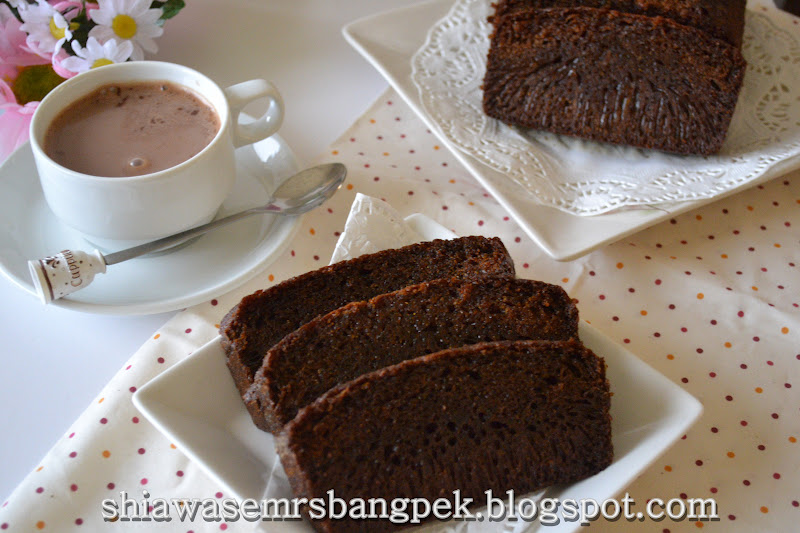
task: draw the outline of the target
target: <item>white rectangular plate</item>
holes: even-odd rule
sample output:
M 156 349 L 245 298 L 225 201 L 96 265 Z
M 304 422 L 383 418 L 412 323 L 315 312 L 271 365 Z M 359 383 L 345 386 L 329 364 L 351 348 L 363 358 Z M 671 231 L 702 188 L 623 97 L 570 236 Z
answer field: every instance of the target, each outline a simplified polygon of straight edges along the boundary
M 376 68 L 453 154 L 497 200 L 532 239 L 551 257 L 560 261 L 571 260 L 660 222 L 783 174 L 797 167 L 800 161 L 796 159 L 781 162 L 772 167 L 762 176 L 741 186 L 709 199 L 661 205 L 656 208 L 630 209 L 589 217 L 575 216 L 551 207 L 539 205 L 530 200 L 528 193 L 510 179 L 456 148 L 441 135 L 423 110 L 418 90 L 411 77 L 412 71 L 411 58 L 424 43 L 429 30 L 434 23 L 446 15 L 452 4 L 452 0 L 434 0 L 429 2 L 378 14 L 351 23 L 342 30 L 348 42 Z

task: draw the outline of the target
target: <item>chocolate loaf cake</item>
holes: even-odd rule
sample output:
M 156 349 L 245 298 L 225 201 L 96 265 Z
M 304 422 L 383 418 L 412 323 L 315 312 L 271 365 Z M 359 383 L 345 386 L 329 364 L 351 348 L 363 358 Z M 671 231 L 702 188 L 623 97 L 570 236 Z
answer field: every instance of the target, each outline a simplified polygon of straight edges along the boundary
M 335 388 L 301 410 L 277 439 L 277 449 L 296 498 L 326 498 L 329 490 L 347 503 L 356 498 L 383 498 L 387 503 L 396 498 L 454 499 L 454 491 L 482 506 L 487 489 L 497 498 L 506 498 L 506 491 L 513 490 L 517 499 L 548 486 L 574 482 L 598 473 L 610 464 L 614 455 L 611 437 L 610 398 L 603 360 L 577 342 L 517 341 L 479 344 L 447 350 L 408 360 L 363 376 Z M 379 532 L 399 529 L 388 520 L 324 519 L 310 520 L 316 530 L 326 532 Z
M 223 319 L 219 329 L 228 367 L 240 393 L 244 396 L 252 384 L 254 374 L 261 367 L 265 353 L 283 337 L 312 319 L 353 301 L 366 300 L 375 296 L 428 280 L 449 277 L 464 279 L 476 279 L 486 276 L 514 276 L 514 268 L 512 260 L 500 239 L 471 236 L 450 240 L 436 240 L 366 255 L 306 273 L 245 297 Z M 245 398 L 245 403 L 255 424 L 264 429 L 263 417 L 255 404 Z
M 334 386 L 352 380 L 363 374 L 416 357 L 449 348 L 486 341 L 507 340 L 566 340 L 578 337 L 578 312 L 574 303 L 561 287 L 538 281 L 508 278 L 487 278 L 477 281 L 445 279 L 422 283 L 363 302 L 352 303 L 311 321 L 288 335 L 268 351 L 263 364 L 246 396 L 247 401 L 255 399 L 265 418 L 267 431 L 277 432 L 305 406 Z
M 681 24 L 699 29 L 716 38 L 721 39 L 737 47 L 741 47 L 744 28 L 746 0 L 571 0 L 500 0 L 495 6 L 494 20 L 507 14 L 532 8 L 550 8 L 587 7 L 608 9 L 652 17 L 663 16 Z
M 725 139 L 743 81 L 745 62 L 738 47 L 696 28 L 684 25 L 664 17 L 652 17 L 614 10 L 585 7 L 566 8 L 554 7 L 516 10 L 495 18 L 483 87 L 483 107 L 486 114 L 507 124 L 593 140 L 683 154 L 711 155 L 719 151 Z

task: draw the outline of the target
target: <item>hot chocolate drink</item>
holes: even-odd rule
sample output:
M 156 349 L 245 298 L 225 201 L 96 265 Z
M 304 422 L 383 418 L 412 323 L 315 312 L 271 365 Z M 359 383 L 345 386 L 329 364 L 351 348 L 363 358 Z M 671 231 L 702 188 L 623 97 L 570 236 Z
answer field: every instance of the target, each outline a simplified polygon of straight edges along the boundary
M 220 120 L 214 108 L 201 97 L 185 87 L 169 82 L 132 82 L 105 85 L 75 102 L 61 112 L 50 125 L 44 138 L 44 149 L 48 156 L 61 165 L 77 172 L 102 177 L 118 177 L 148 174 L 169 168 L 188 160 L 208 145 L 220 129 Z

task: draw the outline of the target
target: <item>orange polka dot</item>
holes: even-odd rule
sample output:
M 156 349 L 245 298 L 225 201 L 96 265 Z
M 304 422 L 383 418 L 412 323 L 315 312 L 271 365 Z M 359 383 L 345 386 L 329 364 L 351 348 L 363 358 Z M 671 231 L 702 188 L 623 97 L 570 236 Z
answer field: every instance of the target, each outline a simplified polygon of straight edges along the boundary
M 754 207 L 752 206 L 747 206 L 747 210 L 749 211 L 753 211 L 754 209 Z
M 333 155 L 338 155 L 339 153 L 339 151 L 338 150 L 334 150 L 330 153 Z
M 43 468 L 43 466 L 39 466 L 35 471 L 36 472 L 38 472 L 42 470 Z
M 160 334 L 156 334 L 153 338 L 153 339 L 157 339 L 160 338 L 161 335 Z
M 170 448 L 173 449 L 177 449 L 176 445 L 172 444 L 170 444 Z
M 275 278 L 273 274 L 269 274 L 268 277 L 268 281 L 273 282 Z
M 569 282 L 569 278 L 566 277 L 561 279 L 562 282 L 565 283 Z
M 98 404 L 99 404 L 103 403 L 104 399 L 104 398 L 105 397 L 101 398 L 98 400 Z
M 433 149 L 435 150 L 439 150 L 440 148 L 440 146 L 438 145 L 434 145 Z
M 762 506 L 761 508 L 760 506 L 760 511 L 765 514 L 769 512 L 769 511 L 768 507 L 764 506 Z
M 678 258 L 675 256 L 670 256 L 670 259 L 675 260 Z
M 698 300 L 700 300 L 704 299 L 704 294 L 702 293 L 698 293 L 696 296 Z
M 700 221 L 701 219 L 702 221 L 702 216 L 700 215 L 696 215 L 696 220 Z
M 789 328 L 787 327 L 782 327 L 781 329 L 781 333 L 784 334 L 788 334 L 789 332 Z
M 457 181 L 455 179 L 451 179 L 450 178 L 449 183 L 453 184 Z
M 353 185 L 349 183 L 346 185 L 346 189 L 348 190 L 352 190 L 353 189 Z
M 724 345 L 726 348 L 730 348 L 732 347 L 732 343 L 728 342 L 725 342 Z
M 727 259 L 728 257 L 728 255 L 726 254 L 721 254 L 721 256 L 720 257 L 724 259 Z
M 734 452 L 730 451 L 725 454 L 730 458 L 734 458 L 735 456 Z
M 315 235 L 316 232 L 315 232 L 314 228 L 311 228 L 310 227 L 309 232 L 311 235 Z
M 470 201 L 468 203 L 469 206 L 473 206 L 475 205 L 474 202 Z
M 389 156 L 389 152 L 383 152 L 383 154 L 381 155 L 385 156 Z
M 754 286 L 753 286 L 750 288 L 754 291 L 758 291 L 759 290 L 758 287 Z
M 674 358 L 675 358 L 673 354 L 667 354 L 666 357 L 668 360 L 674 360 Z
M 761 394 L 763 391 L 764 390 L 760 387 L 757 387 L 754 389 L 756 393 Z
M 672 467 L 670 465 L 667 465 L 663 467 L 666 472 L 670 472 L 672 471 Z
M 775 243 L 773 246 L 776 248 L 781 248 L 781 245 L 779 243 Z
M 621 262 L 619 262 L 616 264 L 616 268 L 618 269 L 622 269 L 624 266 L 625 265 Z
M 376 122 L 376 120 L 374 119 L 370 119 L 370 121 L 368 121 L 372 124 L 375 124 Z
M 45 528 L 45 522 L 43 521 L 37 521 L 35 525 L 37 529 L 41 530 Z
M 647 316 L 647 314 L 648 314 L 646 310 L 641 310 L 640 313 L 641 316 Z
M 111 457 L 110 456 L 111 454 L 109 450 L 105 450 L 102 452 L 102 456 L 105 458 Z
M 699 528 L 703 528 L 704 527 L 704 523 L 700 522 L 695 522 L 695 527 Z
M 797 439 L 793 436 L 791 436 L 787 439 L 792 443 L 796 443 L 797 441 Z

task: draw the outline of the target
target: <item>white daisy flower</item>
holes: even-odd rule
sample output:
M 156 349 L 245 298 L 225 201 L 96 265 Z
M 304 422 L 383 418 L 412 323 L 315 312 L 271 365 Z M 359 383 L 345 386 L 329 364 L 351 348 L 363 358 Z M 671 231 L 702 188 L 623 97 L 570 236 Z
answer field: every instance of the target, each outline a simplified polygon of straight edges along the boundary
M 163 34 L 163 29 L 157 23 L 163 12 L 161 8 L 150 9 L 151 0 L 98 0 L 99 9 L 90 12 L 92 19 L 97 25 L 90 31 L 89 36 L 94 37 L 100 42 L 106 42 L 112 39 L 122 42 L 130 42 L 133 47 L 131 59 L 140 60 L 144 58 L 144 52 L 155 53 L 157 49 L 154 39 Z
M 58 53 L 65 42 L 72 39 L 72 30 L 77 29 L 77 23 L 69 23 L 64 15 L 44 0 L 37 0 L 37 4 L 30 4 L 19 10 L 19 14 L 23 21 L 20 29 L 28 34 L 26 41 L 27 45 L 35 52 L 43 56 L 54 55 Z
M 109 64 L 125 62 L 129 59 L 133 51 L 133 43 L 130 41 L 124 41 L 118 42 L 112 39 L 102 44 L 93 37 L 89 37 L 85 48 L 81 46 L 77 39 L 71 42 L 72 49 L 76 55 L 65 58 L 61 62 L 61 66 L 72 72 L 79 73 L 95 68 Z

